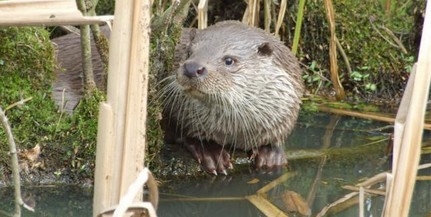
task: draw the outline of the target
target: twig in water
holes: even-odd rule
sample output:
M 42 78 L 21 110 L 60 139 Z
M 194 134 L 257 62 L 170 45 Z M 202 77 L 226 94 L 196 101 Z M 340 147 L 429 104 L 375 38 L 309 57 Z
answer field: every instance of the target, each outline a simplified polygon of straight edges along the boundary
M 20 176 L 19 171 L 19 166 L 16 145 L 13 136 L 11 128 L 8 122 L 8 120 L 2 108 L 0 106 L 0 118 L 8 140 L 12 164 L 12 169 L 13 179 L 15 191 L 15 211 L 14 216 L 21 216 L 21 205 L 22 205 L 27 209 L 30 211 L 34 212 L 34 209 L 29 206 L 26 205 L 23 200 L 21 196 Z M 7 108 L 11 108 L 14 106 L 12 105 Z M 31 99 L 30 97 L 27 101 Z M 19 101 L 22 103 L 24 102 Z M 14 103 L 17 104 L 19 103 Z

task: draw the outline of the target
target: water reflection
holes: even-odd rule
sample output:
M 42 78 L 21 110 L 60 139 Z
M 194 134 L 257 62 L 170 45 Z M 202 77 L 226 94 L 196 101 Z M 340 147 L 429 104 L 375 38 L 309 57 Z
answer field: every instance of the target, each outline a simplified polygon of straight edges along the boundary
M 259 175 L 247 173 L 236 174 L 226 181 L 201 180 L 197 183 L 193 181 L 169 183 L 171 190 L 165 190 L 159 212 L 160 216 L 265 216 L 261 211 L 246 200 L 249 195 L 260 195 L 281 211 L 286 212 L 293 209 L 286 207 L 286 202 L 283 198 L 286 192 L 295 192 L 302 196 L 311 209 L 312 216 L 316 216 L 322 209 L 353 191 L 342 189 L 346 185 L 353 186 L 375 175 L 391 169 L 385 154 L 391 129 L 386 124 L 352 118 L 348 118 L 323 114 L 317 114 L 312 116 L 301 117 L 295 130 L 290 138 L 288 146 L 290 162 L 287 172 L 295 174 L 290 177 L 263 195 L 257 194 L 258 190 L 282 175 Z M 425 181 L 419 181 L 416 186 L 410 216 L 426 216 L 431 211 L 430 197 L 430 183 Z M 325 216 L 351 217 L 359 215 L 358 197 L 354 197 L 336 208 L 331 209 Z M 364 211 L 365 216 L 380 216 L 383 208 L 384 200 L 383 196 L 366 196 Z M 423 162 L 429 161 L 430 156 L 423 156 Z M 287 213 L 291 216 L 301 216 L 294 213 Z M 384 184 L 378 184 L 377 188 L 384 187 Z M 429 169 L 420 173 L 430 173 Z M 275 214 L 280 217 L 284 214 Z M 171 195 L 173 191 L 176 195 Z
M 43 187 L 27 187 L 23 188 L 23 197 L 33 201 L 35 205 L 35 212 L 33 213 L 22 208 L 22 217 L 57 217 L 62 216 L 67 217 L 90 216 L 92 215 L 92 188 L 84 188 L 73 186 L 45 186 Z M 13 213 L 14 203 L 12 199 L 13 197 L 13 188 L 0 188 L 0 210 L 5 211 L 9 213 Z M 1 213 L 0 216 L 4 216 Z

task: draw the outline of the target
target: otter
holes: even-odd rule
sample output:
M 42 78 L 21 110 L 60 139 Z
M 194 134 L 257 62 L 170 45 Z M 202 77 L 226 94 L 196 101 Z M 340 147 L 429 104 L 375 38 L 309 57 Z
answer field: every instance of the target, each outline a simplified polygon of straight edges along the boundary
M 291 52 L 280 40 L 258 28 L 248 26 L 237 21 L 224 21 L 211 26 L 204 30 L 184 29 L 175 52 L 175 71 L 164 79 L 161 94 L 165 96 L 162 127 L 165 132 L 165 143 L 180 143 L 184 145 L 205 171 L 214 174 L 227 174 L 227 170 L 233 167 L 230 158 L 230 151 L 240 149 L 248 152 L 256 169 L 270 169 L 285 165 L 287 161 L 282 146 L 294 127 L 298 114 L 304 89 L 299 62 Z M 64 111 L 71 113 L 83 95 L 82 82 L 81 50 L 78 35 L 70 34 L 52 40 L 57 46 L 57 60 L 65 72 L 57 72 L 53 87 L 53 97 L 56 103 Z M 93 44 L 93 62 L 96 84 L 101 88 L 103 70 L 99 54 Z M 109 28 L 102 28 L 105 34 L 109 37 Z
M 214 174 L 227 174 L 227 169 L 233 168 L 230 159 L 229 149 L 241 149 L 249 152 L 250 159 L 254 160 L 254 168 L 259 169 L 270 170 L 287 164 L 287 160 L 282 146 L 291 132 L 296 122 L 304 89 L 302 78 L 302 72 L 299 62 L 289 49 L 279 40 L 275 37 L 258 28 L 248 26 L 238 21 L 222 21 L 203 30 L 189 29 L 184 29 L 180 41 L 176 47 L 175 57 L 177 70 L 164 80 L 165 84 L 162 92 L 165 96 L 164 113 L 166 137 L 166 143 L 183 143 L 206 172 Z

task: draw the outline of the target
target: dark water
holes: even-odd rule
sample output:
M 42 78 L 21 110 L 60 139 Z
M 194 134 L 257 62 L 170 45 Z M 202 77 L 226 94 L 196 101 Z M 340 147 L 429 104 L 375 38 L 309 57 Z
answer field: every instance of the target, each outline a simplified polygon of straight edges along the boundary
M 268 184 L 285 176 L 284 181 L 278 183 L 272 188 L 259 195 L 279 210 L 286 212 L 291 216 L 302 216 L 289 211 L 284 199 L 287 192 L 296 192 L 309 203 L 313 217 L 326 206 L 341 198 L 352 191 L 340 188 L 345 185 L 354 185 L 382 172 L 389 170 L 390 165 L 384 154 L 388 142 L 387 138 L 392 129 L 385 128 L 386 124 L 358 119 L 341 117 L 324 114 L 315 114 L 311 116 L 302 115 L 295 130 L 291 136 L 287 147 L 290 159 L 288 168 L 280 173 L 266 174 L 261 174 L 250 171 L 248 165 L 235 165 L 236 169 L 230 176 L 209 177 L 198 179 L 193 178 L 168 180 L 162 187 L 161 202 L 157 214 L 162 217 L 186 216 L 243 217 L 265 216 L 258 208 L 247 200 L 247 196 L 259 194 L 255 193 Z M 69 186 L 60 187 L 42 187 L 24 188 L 25 197 L 32 198 L 36 203 L 36 214 L 25 211 L 23 216 L 91 216 L 92 189 Z M 410 216 L 415 217 L 425 217 L 431 214 L 431 181 L 417 181 L 413 198 Z M 364 216 L 380 216 L 383 208 L 384 196 L 366 197 Z M 325 216 L 350 217 L 359 215 L 359 209 L 356 202 L 337 209 Z M 13 210 L 12 189 L 0 189 L 0 210 L 9 212 Z M 431 156 L 423 156 L 422 162 L 431 162 Z M 420 175 L 430 175 L 431 170 L 420 171 Z

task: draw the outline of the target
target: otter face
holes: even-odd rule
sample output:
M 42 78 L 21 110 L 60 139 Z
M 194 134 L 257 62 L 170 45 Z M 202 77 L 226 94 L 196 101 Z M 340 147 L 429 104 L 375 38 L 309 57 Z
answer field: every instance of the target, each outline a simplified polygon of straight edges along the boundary
M 187 59 L 179 65 L 176 75 L 176 81 L 182 88 L 184 92 L 194 98 L 206 101 L 216 98 L 215 101 L 220 101 L 219 97 L 229 96 L 227 93 L 241 89 L 241 92 L 246 90 L 249 85 L 254 86 L 265 81 L 258 77 L 265 76 L 263 67 L 272 65 L 272 55 L 273 51 L 271 43 L 264 37 L 258 34 L 254 40 L 240 40 L 242 38 L 232 37 L 232 33 L 235 29 L 229 30 L 229 27 L 219 28 L 215 26 L 196 33 L 187 50 Z M 245 35 L 250 36 L 247 32 L 256 35 L 255 29 L 244 28 Z M 230 31 L 229 35 L 226 31 Z
M 232 73 L 238 71 L 239 64 L 233 58 L 229 57 L 224 57 L 214 64 L 209 64 L 199 60 L 195 58 L 195 59 L 192 58 L 184 62 L 178 70 L 176 76 L 177 81 L 182 87 L 185 92 L 196 98 L 201 99 L 205 98 L 212 94 L 218 94 L 222 92 L 228 91 L 232 85 Z

